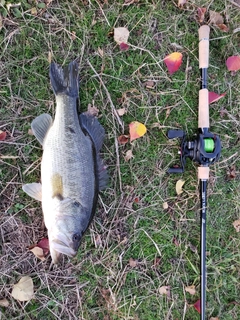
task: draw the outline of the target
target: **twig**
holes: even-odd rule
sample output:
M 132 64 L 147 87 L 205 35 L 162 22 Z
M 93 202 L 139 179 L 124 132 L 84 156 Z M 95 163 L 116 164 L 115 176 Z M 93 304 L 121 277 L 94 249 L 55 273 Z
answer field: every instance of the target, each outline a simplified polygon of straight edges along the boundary
M 240 5 L 237 3 L 231 0 L 228 0 L 230 3 L 240 8 Z

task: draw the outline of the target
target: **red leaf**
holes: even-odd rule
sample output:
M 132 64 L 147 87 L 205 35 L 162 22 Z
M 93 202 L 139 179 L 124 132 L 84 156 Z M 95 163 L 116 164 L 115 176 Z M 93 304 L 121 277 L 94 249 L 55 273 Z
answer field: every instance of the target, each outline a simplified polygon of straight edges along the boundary
M 220 94 L 220 95 L 214 92 L 211 92 L 210 90 L 209 95 L 209 104 L 210 104 L 217 101 L 226 95 L 226 93 Z
M 238 71 L 240 68 L 240 55 L 238 56 L 230 56 L 226 61 L 226 65 L 229 71 Z
M 200 299 L 196 301 L 194 305 L 193 305 L 195 309 L 196 309 L 199 314 L 201 314 L 201 300 Z
M 0 130 L 0 141 L 4 141 L 5 139 L 7 134 L 6 133 L 6 132 Z
M 120 45 L 120 50 L 123 51 L 127 51 L 129 49 L 129 45 L 123 42 L 121 43 L 120 43 L 119 47 Z
M 44 255 L 47 255 L 49 252 L 49 240 L 46 238 L 44 238 L 40 240 L 37 244 L 37 246 L 43 249 Z
M 168 55 L 164 58 L 164 62 L 166 65 L 170 74 L 170 75 L 177 71 L 180 67 L 182 63 L 182 54 L 178 52 L 174 52 Z

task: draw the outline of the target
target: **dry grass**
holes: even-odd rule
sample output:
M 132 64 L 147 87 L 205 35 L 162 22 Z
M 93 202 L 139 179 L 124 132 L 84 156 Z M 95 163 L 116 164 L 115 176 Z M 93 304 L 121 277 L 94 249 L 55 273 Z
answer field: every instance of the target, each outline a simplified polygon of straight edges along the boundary
M 137 2 L 127 7 L 116 1 L 50 2 L 46 8 L 42 9 L 32 2 L 24 1 L 18 11 L 12 9 L 0 21 L 0 130 L 7 131 L 7 139 L 0 143 L 0 220 L 1 242 L 0 273 L 0 300 L 6 298 L 9 302 L 9 307 L 0 307 L 0 319 L 62 319 L 102 320 L 200 319 L 192 305 L 199 297 L 199 198 L 195 165 L 188 161 L 185 174 L 180 177 L 186 181 L 183 195 L 176 196 L 175 185 L 180 176 L 170 176 L 165 172 L 177 159 L 178 141 L 167 141 L 166 133 L 169 128 L 183 128 L 191 137 L 196 131 L 199 81 L 198 64 L 198 25 L 195 18 L 198 5 L 224 14 L 230 33 L 223 33 L 213 26 L 211 30 L 209 81 L 209 90 L 221 93 L 227 91 L 227 96 L 211 107 L 211 130 L 220 135 L 223 148 L 221 160 L 211 168 L 211 175 L 208 188 L 209 200 L 208 223 L 208 277 L 207 300 L 208 319 L 218 317 L 222 320 L 240 319 L 239 304 L 239 237 L 232 225 L 233 221 L 239 218 L 239 88 L 240 84 L 239 73 L 231 75 L 225 67 L 225 60 L 229 55 L 239 54 L 239 32 L 233 32 L 239 25 L 240 9 L 230 1 L 189 1 L 183 9 L 179 9 L 174 1 L 145 1 Z M 25 195 L 21 189 L 22 184 L 40 180 L 41 149 L 36 140 L 28 132 L 32 118 L 44 112 L 55 113 L 54 98 L 49 84 L 48 67 L 50 58 L 63 64 L 73 59 L 79 59 L 81 81 L 80 94 L 82 110 L 86 110 L 89 103 L 100 110 L 100 121 L 107 132 L 103 154 L 111 177 L 108 189 L 101 194 L 97 214 L 79 249 L 78 256 L 71 260 L 66 257 L 61 265 L 53 267 L 49 256 L 44 262 L 36 258 L 27 248 L 46 235 L 40 205 Z M 12 286 L 24 275 L 30 275 L 34 282 L 35 298 L 27 302 L 18 302 L 11 297 Z M 133 119 L 145 123 L 148 129 L 147 135 L 131 144 L 118 145 L 117 136 L 128 132 L 128 125 Z M 122 53 L 108 34 L 116 26 L 127 26 L 130 31 L 130 50 Z M 163 62 L 165 55 L 175 50 L 183 52 L 184 60 L 179 72 L 169 77 Z M 195 285 L 197 293 L 193 296 L 185 292 L 185 286 Z M 130 148 L 135 157 L 126 163 L 123 157 Z M 128 110 L 122 118 L 117 117 L 115 110 L 123 107 Z M 169 295 L 162 295 L 159 290 L 162 286 L 170 286 Z M 235 179 L 229 179 L 228 171 L 235 165 Z M 151 79 L 156 85 L 149 90 L 144 84 Z M 168 209 L 163 209 L 163 202 L 168 202 Z M 0 4 L 0 12 L 3 17 L 3 6 Z M 35 16 L 33 8 L 38 8 Z

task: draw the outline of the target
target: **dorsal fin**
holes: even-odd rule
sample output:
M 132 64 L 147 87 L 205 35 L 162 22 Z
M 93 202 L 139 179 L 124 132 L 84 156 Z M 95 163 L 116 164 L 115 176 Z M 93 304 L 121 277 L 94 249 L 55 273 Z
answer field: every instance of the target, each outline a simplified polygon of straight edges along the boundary
M 97 171 L 99 183 L 99 190 L 102 190 L 106 188 L 108 181 L 108 176 L 107 172 L 106 167 L 100 157 L 99 153 L 102 147 L 105 135 L 105 131 L 101 124 L 99 122 L 97 118 L 91 115 L 87 112 L 80 114 L 79 119 L 81 128 L 83 132 L 89 135 L 95 148 L 96 152 Z

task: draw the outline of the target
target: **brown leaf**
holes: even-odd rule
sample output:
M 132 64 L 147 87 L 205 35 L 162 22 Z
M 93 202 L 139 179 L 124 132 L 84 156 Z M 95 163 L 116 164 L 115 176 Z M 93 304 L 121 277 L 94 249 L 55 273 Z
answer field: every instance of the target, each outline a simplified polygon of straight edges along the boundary
M 208 320 L 221 320 L 217 317 L 212 317 Z
M 102 247 L 102 242 L 101 235 L 97 234 L 94 239 L 96 249 L 98 247 Z
M 210 10 L 209 13 L 209 17 L 210 21 L 208 21 L 212 24 L 219 25 L 219 24 L 223 24 L 224 22 L 224 20 L 221 14 L 217 12 Z
M 230 179 L 235 179 L 236 177 L 236 169 L 235 165 L 232 165 L 229 169 L 228 173 L 227 174 L 227 178 Z
M 181 245 L 179 243 L 179 242 L 175 236 L 172 241 L 174 245 L 175 244 L 177 246 Z
M 160 257 L 156 257 L 153 262 L 153 263 L 152 267 L 156 267 L 160 265 L 161 259 Z
M 185 287 L 185 291 L 191 294 L 191 295 L 195 295 L 196 293 L 196 289 L 194 285 L 190 286 Z
M 224 24 L 217 24 L 217 27 L 221 30 L 225 32 L 228 32 L 229 31 L 229 27 Z
M 99 109 L 98 109 L 94 106 L 93 106 L 90 104 L 88 104 L 88 108 L 87 112 L 89 115 L 96 116 L 97 117 L 99 113 Z
M 124 158 L 124 159 L 126 162 L 130 160 L 130 159 L 134 157 L 132 151 L 133 150 L 128 150 L 126 153 L 125 157 Z
M 207 10 L 208 9 L 201 7 L 203 8 L 199 7 L 197 9 L 197 14 L 198 20 L 201 24 L 203 22 L 205 18 L 205 14 Z
M 235 227 L 236 232 L 240 232 L 240 219 L 236 220 L 233 222 L 234 229 Z
M 118 138 L 118 143 L 122 145 L 123 145 L 127 143 L 129 139 L 129 135 L 120 135 Z
M 144 83 L 144 86 L 148 89 L 153 89 L 155 86 L 155 82 L 151 80 L 147 81 Z
M 171 297 L 170 288 L 172 287 L 168 286 L 161 286 L 159 289 L 159 293 L 162 295 L 167 295 L 168 299 L 169 298 Z
M 3 299 L 1 299 L 0 302 L 0 306 L 3 307 L 8 307 L 9 305 L 9 301 L 5 298 Z
M 129 263 L 129 265 L 133 268 L 135 268 L 137 266 L 138 262 L 138 261 L 132 258 L 130 258 Z

